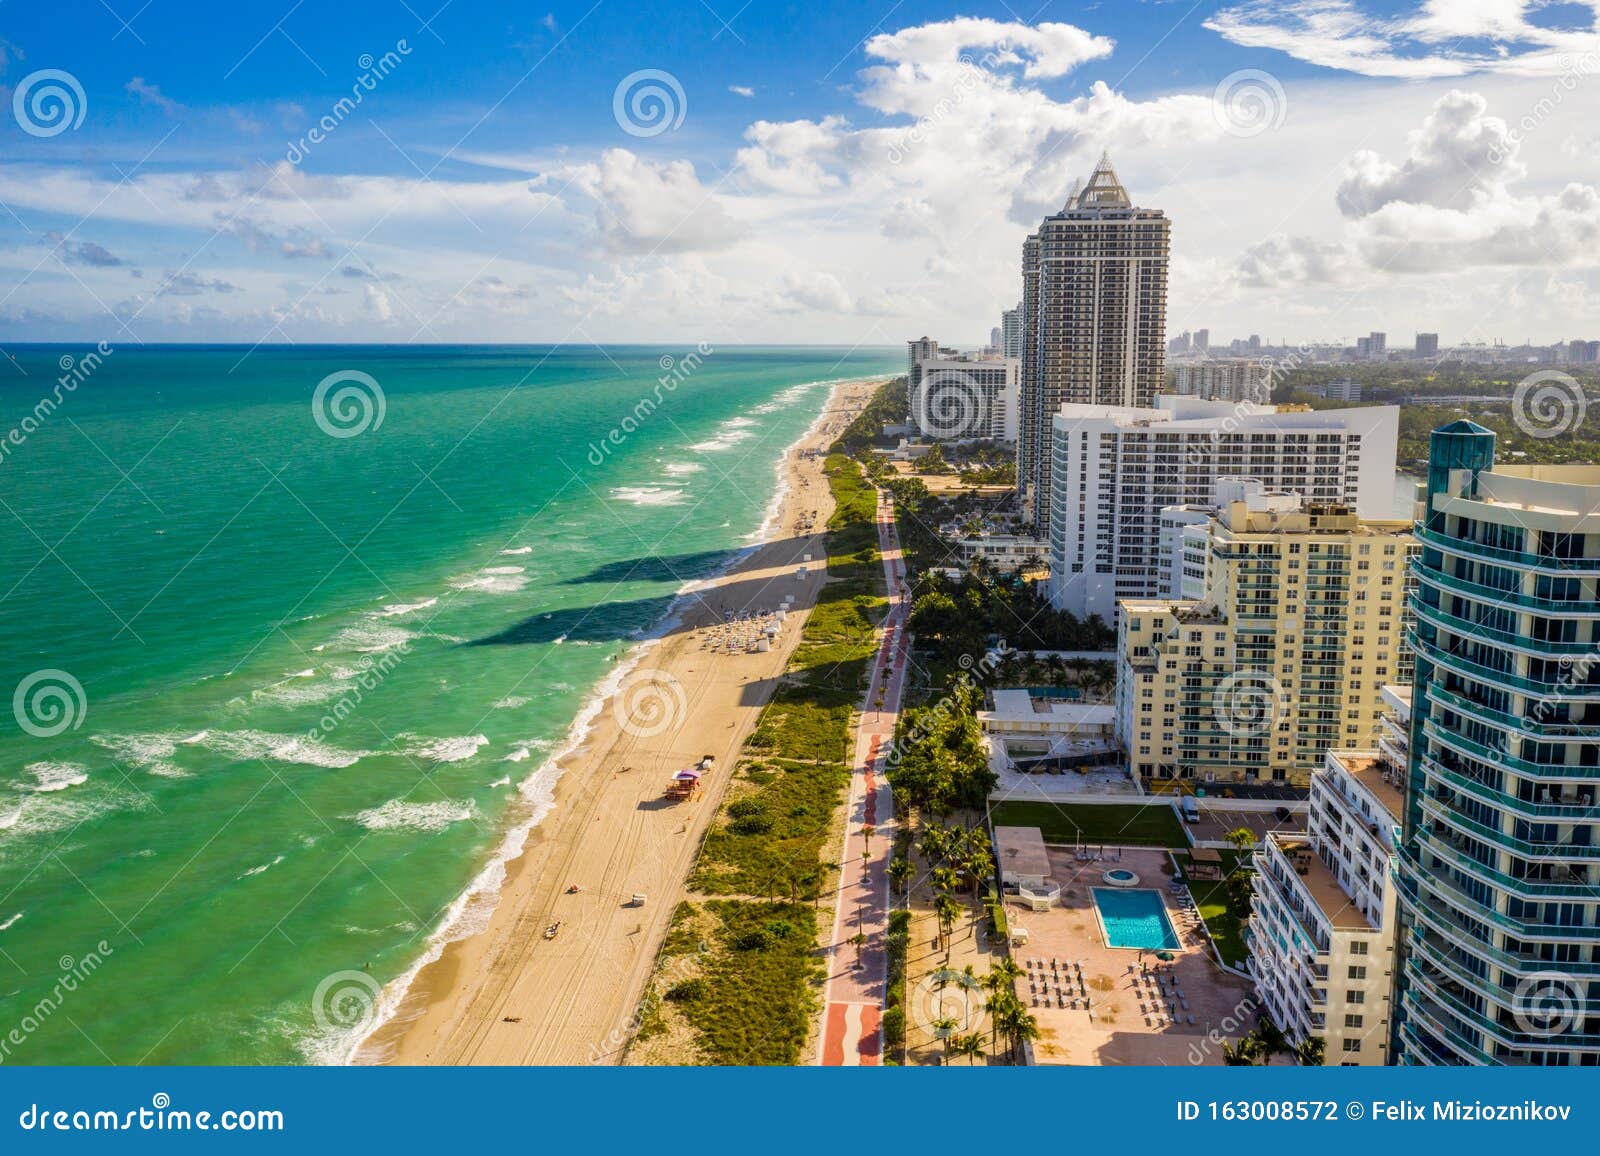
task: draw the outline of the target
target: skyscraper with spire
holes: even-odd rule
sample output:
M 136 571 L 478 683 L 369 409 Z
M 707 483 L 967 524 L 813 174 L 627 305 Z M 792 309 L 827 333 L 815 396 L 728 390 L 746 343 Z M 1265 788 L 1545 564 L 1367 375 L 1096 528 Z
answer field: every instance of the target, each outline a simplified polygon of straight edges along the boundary
M 1104 154 L 1087 181 L 1075 187 L 1060 212 L 1047 217 L 1023 245 L 1023 335 L 1018 482 L 1038 536 L 1048 535 L 1050 513 L 1052 417 L 1063 403 L 1150 407 L 1161 390 L 1165 365 L 1165 325 L 1170 223 L 1161 210 L 1136 208 Z

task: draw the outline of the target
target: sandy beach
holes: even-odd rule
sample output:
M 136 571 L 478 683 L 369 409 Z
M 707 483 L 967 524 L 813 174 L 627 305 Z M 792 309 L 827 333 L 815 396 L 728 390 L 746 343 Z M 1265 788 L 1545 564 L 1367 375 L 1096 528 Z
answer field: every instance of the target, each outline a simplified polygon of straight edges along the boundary
M 878 382 L 836 385 L 815 430 L 792 449 L 783 464 L 786 491 L 768 541 L 727 574 L 698 590 L 681 615 L 681 624 L 644 655 L 618 698 L 604 705 L 585 744 L 563 761 L 554 809 L 531 834 L 523 854 L 509 865 L 500 900 L 485 930 L 450 944 L 418 974 L 395 1016 L 365 1043 L 357 1061 L 404 1064 L 576 1064 L 617 1062 L 627 1044 L 636 1007 L 699 845 L 748 735 L 790 657 L 825 578 L 823 528 L 834 507 L 818 457 L 804 453 L 825 448 L 868 401 Z M 722 625 L 726 614 L 776 610 L 787 594 L 794 600 L 776 644 L 766 653 L 722 654 L 706 648 L 710 627 Z M 626 725 L 629 690 L 646 684 L 679 688 L 658 696 L 668 703 L 669 722 Z M 708 753 L 716 760 L 698 799 L 681 803 L 662 800 L 668 778 Z M 546 940 L 546 929 L 559 920 L 559 934 Z M 636 893 L 647 897 L 642 907 L 629 903 Z

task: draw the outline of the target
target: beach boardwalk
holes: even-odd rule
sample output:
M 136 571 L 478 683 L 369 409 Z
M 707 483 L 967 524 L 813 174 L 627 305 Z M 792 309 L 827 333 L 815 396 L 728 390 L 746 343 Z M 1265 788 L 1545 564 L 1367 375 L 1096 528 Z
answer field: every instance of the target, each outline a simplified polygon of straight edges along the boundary
M 881 1019 L 886 990 L 886 961 L 884 942 L 889 902 L 888 858 L 893 842 L 893 809 L 884 763 L 894 735 L 908 666 L 904 627 L 908 611 L 904 586 L 904 565 L 895 528 L 892 498 L 879 490 L 877 521 L 889 600 L 884 629 L 856 736 L 839 885 L 829 955 L 829 973 L 817 1063 L 834 1066 L 870 1066 L 882 1063 Z M 865 938 L 859 947 L 853 942 L 858 934 Z M 870 841 L 864 832 L 873 827 Z

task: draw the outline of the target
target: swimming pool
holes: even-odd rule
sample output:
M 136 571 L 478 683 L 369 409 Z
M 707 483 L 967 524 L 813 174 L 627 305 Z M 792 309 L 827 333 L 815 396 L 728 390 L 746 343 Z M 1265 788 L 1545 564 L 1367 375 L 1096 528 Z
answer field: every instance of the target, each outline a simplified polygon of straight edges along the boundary
M 1138 948 L 1148 950 L 1178 950 L 1181 945 L 1167 913 L 1160 892 L 1147 889 L 1124 890 L 1095 888 L 1093 894 L 1108 946 L 1119 948 Z

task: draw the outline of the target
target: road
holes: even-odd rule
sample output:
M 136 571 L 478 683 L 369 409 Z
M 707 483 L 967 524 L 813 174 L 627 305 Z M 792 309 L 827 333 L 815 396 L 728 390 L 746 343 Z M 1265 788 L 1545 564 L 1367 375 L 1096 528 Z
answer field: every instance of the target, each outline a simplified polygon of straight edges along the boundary
M 904 566 L 895 528 L 893 498 L 880 489 L 876 516 L 889 600 L 881 641 L 856 736 L 834 925 L 829 953 L 829 967 L 818 1064 L 830 1066 L 870 1066 L 882 1063 L 881 1020 L 886 988 L 884 941 L 889 903 L 887 864 L 894 837 L 892 800 L 883 765 L 895 732 L 908 665 L 904 626 L 909 612 Z M 851 941 L 860 933 L 866 941 L 859 947 Z M 874 828 L 870 840 L 864 830 Z

